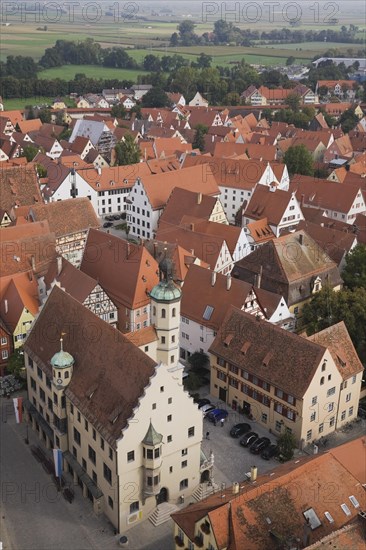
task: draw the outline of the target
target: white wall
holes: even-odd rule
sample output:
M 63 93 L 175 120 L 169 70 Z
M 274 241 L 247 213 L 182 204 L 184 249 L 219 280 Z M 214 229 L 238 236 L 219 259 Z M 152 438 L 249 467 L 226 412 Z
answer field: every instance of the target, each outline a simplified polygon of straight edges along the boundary
M 123 436 L 118 442 L 118 463 L 119 485 L 120 515 L 120 527 L 121 533 L 128 528 L 127 520 L 130 513 L 130 502 L 139 501 L 142 514 L 141 520 L 146 519 L 148 515 L 156 506 L 155 495 L 147 498 L 144 506 L 142 502 L 143 492 L 144 474 L 142 448 L 141 443 L 145 436 L 149 427 L 150 419 L 156 431 L 163 435 L 162 446 L 162 461 L 160 470 L 161 480 L 160 487 L 167 487 L 169 502 L 177 503 L 181 494 L 186 498 L 190 495 L 200 482 L 200 448 L 202 437 L 202 427 L 203 421 L 202 414 L 184 389 L 182 383 L 182 371 L 170 372 L 166 366 L 160 364 L 156 369 L 156 375 L 151 378 L 151 384 L 146 387 L 145 394 L 136 408 L 134 417 L 130 419 L 128 426 L 123 432 Z M 127 462 L 127 452 L 134 450 L 136 459 L 132 462 Z M 179 486 L 181 479 L 188 479 L 188 487 L 181 491 Z M 195 428 L 194 436 L 188 438 L 188 430 L 191 426 Z M 187 460 L 187 466 L 182 468 L 182 462 Z M 182 455 L 182 449 L 187 449 L 187 454 Z M 168 435 L 172 435 L 172 441 L 168 442 Z M 172 421 L 167 421 L 170 414 Z

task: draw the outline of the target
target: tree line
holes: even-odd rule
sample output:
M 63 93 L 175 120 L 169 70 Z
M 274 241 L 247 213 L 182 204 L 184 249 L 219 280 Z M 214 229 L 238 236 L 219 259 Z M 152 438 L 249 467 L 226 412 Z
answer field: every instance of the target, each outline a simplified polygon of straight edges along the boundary
M 171 46 L 184 45 L 182 46 L 233 44 L 249 47 L 263 43 L 300 43 L 318 41 L 323 42 L 327 41 L 345 43 L 363 44 L 363 38 L 356 38 L 359 28 L 352 24 L 348 26 L 343 25 L 340 30 L 328 29 L 318 30 L 302 30 L 298 28 L 290 29 L 292 28 L 273 29 L 269 31 L 262 31 L 254 29 L 241 29 L 237 27 L 232 23 L 222 19 L 214 22 L 214 28 L 212 32 L 206 32 L 201 35 L 196 34 L 194 30 L 196 26 L 192 20 L 186 20 L 179 24 L 176 31 L 171 35 L 170 42 Z M 296 22 L 293 22 L 293 26 L 296 27 Z

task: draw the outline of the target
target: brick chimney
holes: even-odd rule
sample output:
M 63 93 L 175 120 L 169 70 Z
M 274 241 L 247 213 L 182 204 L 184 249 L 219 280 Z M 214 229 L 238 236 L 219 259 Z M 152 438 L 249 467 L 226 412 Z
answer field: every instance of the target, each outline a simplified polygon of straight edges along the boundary
M 57 259 L 57 276 L 59 276 L 62 270 L 62 256 L 58 256 Z
M 261 283 L 263 271 L 263 268 L 261 264 L 259 273 L 257 277 L 257 288 L 261 288 Z
M 231 287 L 231 277 L 229 274 L 226 279 L 226 287 L 227 291 L 229 291 Z

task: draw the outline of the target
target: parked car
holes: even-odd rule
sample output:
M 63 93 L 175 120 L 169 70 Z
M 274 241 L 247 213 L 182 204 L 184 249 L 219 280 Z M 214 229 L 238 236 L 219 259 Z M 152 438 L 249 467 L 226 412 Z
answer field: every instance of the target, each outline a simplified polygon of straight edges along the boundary
M 107 215 L 106 217 L 105 215 L 105 220 L 110 221 L 114 220 L 113 219 L 113 216 L 109 215 Z
M 106 222 L 103 224 L 103 228 L 108 228 L 114 225 L 113 224 L 112 222 Z
M 270 458 L 276 457 L 276 456 L 278 453 L 278 446 L 275 444 L 271 444 L 262 451 L 260 456 L 265 460 L 270 460 Z
M 271 443 L 270 439 L 266 437 L 262 437 L 258 439 L 250 446 L 250 452 L 254 454 L 258 454 L 270 445 Z
M 210 411 L 207 416 L 208 420 L 214 423 L 216 423 L 222 420 L 227 418 L 229 412 L 223 409 L 215 409 L 211 411 Z
M 253 444 L 259 437 L 257 433 L 250 431 L 252 432 L 247 433 L 240 441 L 240 445 L 247 447 Z
M 112 217 L 114 220 L 120 220 L 120 216 L 121 215 L 117 214 Z
M 205 416 L 211 411 L 215 410 L 215 406 L 211 404 L 205 404 L 207 405 L 203 405 L 200 409 L 202 411 L 203 415 L 204 416 Z
M 205 398 L 201 398 L 196 401 L 196 405 L 197 404 L 199 409 L 200 409 L 205 405 L 211 405 L 211 403 L 209 399 Z
M 252 430 L 250 424 L 246 423 L 238 423 L 232 427 L 230 431 L 230 435 L 234 438 L 236 438 Z

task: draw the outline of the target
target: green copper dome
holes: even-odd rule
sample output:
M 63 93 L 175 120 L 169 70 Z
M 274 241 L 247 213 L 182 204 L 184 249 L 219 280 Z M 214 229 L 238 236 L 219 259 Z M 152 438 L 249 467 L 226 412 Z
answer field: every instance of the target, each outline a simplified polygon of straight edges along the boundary
M 155 446 L 161 443 L 163 436 L 156 431 L 152 424 L 150 419 L 150 424 L 147 432 L 142 442 L 144 444 L 150 446 Z
M 61 338 L 60 341 L 60 351 L 54 354 L 54 355 L 51 360 L 51 363 L 52 367 L 60 369 L 65 368 L 71 367 L 74 363 L 74 358 L 67 352 L 63 350 L 63 338 Z
M 166 281 L 162 280 L 152 289 L 150 293 L 150 297 L 159 302 L 167 302 L 179 300 L 181 297 L 181 290 L 171 281 Z

